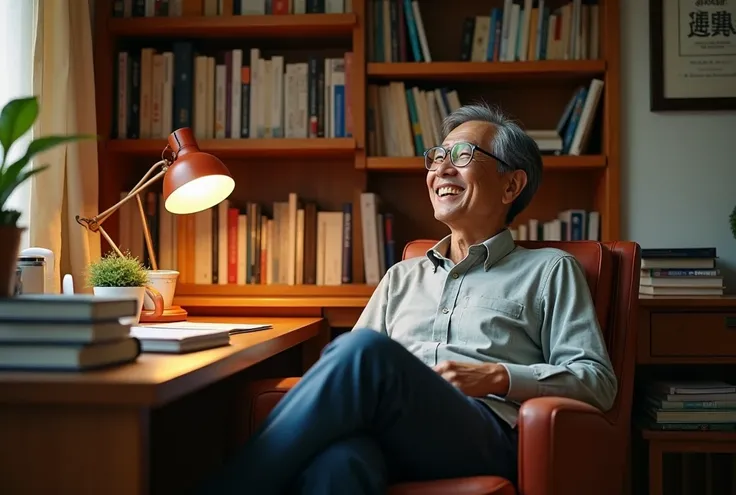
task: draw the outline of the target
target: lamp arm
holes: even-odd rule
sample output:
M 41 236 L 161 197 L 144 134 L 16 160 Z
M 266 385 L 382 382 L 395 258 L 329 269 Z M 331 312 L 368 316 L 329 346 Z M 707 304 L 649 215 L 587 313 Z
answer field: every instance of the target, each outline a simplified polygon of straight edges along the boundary
M 122 252 L 103 228 L 102 223 L 126 203 L 131 199 L 136 198 L 144 232 L 144 237 L 149 257 L 153 271 L 158 269 L 154 251 L 149 227 L 146 219 L 145 210 L 139 195 L 144 190 L 152 184 L 161 179 L 167 173 L 169 160 L 161 160 L 152 166 L 149 170 L 130 192 L 122 199 L 114 205 L 92 218 L 84 218 L 77 215 L 76 220 L 79 224 L 94 232 L 99 232 L 119 256 L 123 256 Z M 153 172 L 160 167 L 164 168 L 152 177 L 150 177 Z
M 91 219 L 95 223 L 99 225 L 103 222 L 129 200 L 139 193 L 164 176 L 168 167 L 169 162 L 165 160 L 161 160 L 152 166 L 149 170 L 129 193 L 127 196 L 111 207 Z M 156 168 L 163 167 L 165 168 L 152 178 L 149 178 Z

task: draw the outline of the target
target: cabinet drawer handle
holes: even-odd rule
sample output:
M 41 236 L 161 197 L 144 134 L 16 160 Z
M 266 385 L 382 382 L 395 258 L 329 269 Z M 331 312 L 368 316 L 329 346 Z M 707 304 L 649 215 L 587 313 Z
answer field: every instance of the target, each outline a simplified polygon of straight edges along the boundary
M 725 319 L 725 323 L 727 328 L 736 328 L 736 317 L 726 317 Z

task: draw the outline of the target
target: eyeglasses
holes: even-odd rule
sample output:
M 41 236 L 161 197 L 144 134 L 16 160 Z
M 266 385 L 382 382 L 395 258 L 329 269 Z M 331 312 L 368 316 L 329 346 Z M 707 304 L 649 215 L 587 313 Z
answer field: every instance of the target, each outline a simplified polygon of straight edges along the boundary
M 483 149 L 477 145 L 465 142 L 458 142 L 448 149 L 441 146 L 436 146 L 429 149 L 424 152 L 424 156 L 425 168 L 429 171 L 434 171 L 442 164 L 449 153 L 450 158 L 452 165 L 458 168 L 466 167 L 473 159 L 476 150 L 496 160 L 506 167 L 511 168 L 507 163 L 490 152 Z

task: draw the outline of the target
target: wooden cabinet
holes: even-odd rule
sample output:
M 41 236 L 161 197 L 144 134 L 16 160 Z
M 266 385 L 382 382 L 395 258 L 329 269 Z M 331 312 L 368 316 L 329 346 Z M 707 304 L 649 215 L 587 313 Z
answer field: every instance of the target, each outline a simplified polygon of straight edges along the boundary
M 735 384 L 736 369 L 736 297 L 712 298 L 640 298 L 636 380 L 638 388 L 649 380 L 667 378 L 678 380 L 707 379 L 727 380 Z M 634 493 L 657 495 L 673 493 L 699 495 L 736 493 L 736 431 L 661 431 L 639 427 L 635 419 L 632 440 L 632 464 Z M 635 395 L 633 413 L 635 418 L 641 400 Z

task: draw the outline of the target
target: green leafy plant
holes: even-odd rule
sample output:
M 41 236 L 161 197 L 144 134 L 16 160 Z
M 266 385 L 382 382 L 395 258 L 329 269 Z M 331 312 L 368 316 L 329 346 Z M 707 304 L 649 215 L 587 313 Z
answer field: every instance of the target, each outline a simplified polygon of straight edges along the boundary
M 6 204 L 12 193 L 24 182 L 34 175 L 46 169 L 49 165 L 37 165 L 29 168 L 32 159 L 36 154 L 49 150 L 64 143 L 86 139 L 97 139 L 96 135 L 52 135 L 33 139 L 22 156 L 14 162 L 9 163 L 9 152 L 12 146 L 27 132 L 31 129 L 39 114 L 39 105 L 36 97 L 32 96 L 10 100 L 0 111 L 0 148 L 2 148 L 2 160 L 0 164 L 0 226 L 16 226 L 21 212 L 7 208 Z
M 729 217 L 731 231 L 734 238 L 736 239 L 736 208 L 735 206 Z
M 128 252 L 123 253 L 123 258 L 114 252 L 110 252 L 99 260 L 91 263 L 88 267 L 87 277 L 89 286 L 94 287 L 140 287 L 146 285 L 149 281 L 148 272 L 139 260 Z

